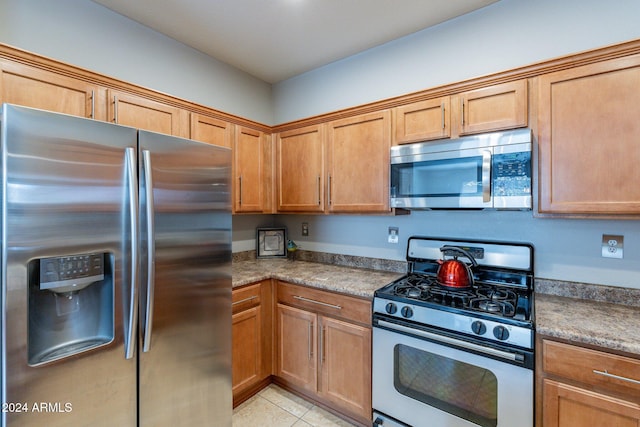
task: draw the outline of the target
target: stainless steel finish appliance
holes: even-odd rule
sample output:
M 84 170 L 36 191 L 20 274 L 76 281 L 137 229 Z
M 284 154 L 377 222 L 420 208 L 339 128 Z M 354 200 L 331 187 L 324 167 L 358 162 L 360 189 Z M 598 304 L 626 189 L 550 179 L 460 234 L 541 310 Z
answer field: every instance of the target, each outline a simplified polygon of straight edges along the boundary
M 466 208 L 517 209 L 532 209 L 531 189 L 532 169 L 531 163 L 532 139 L 530 128 L 517 130 L 476 135 L 457 139 L 409 144 L 392 147 L 390 155 L 391 170 L 390 177 L 391 206 L 396 208 L 417 209 L 462 209 Z
M 2 427 L 142 426 L 231 426 L 231 279 L 230 150 L 106 123 L 4 104 L 1 117 L 2 205 L 1 377 Z
M 533 247 L 527 244 L 418 237 L 410 237 L 407 250 L 408 274 L 375 292 L 373 307 L 373 393 L 374 425 L 389 426 L 507 427 L 533 427 L 534 337 L 533 308 Z M 473 287 L 461 289 L 444 286 L 436 280 L 444 246 L 463 247 L 479 264 L 471 269 L 474 277 Z

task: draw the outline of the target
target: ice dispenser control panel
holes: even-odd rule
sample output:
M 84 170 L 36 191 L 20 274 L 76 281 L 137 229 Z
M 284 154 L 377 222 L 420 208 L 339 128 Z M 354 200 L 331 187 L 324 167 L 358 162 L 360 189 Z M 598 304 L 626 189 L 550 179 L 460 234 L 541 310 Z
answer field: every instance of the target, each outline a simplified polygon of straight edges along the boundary
M 85 254 L 79 255 L 45 258 L 40 259 L 40 290 L 50 290 L 54 292 L 70 292 L 79 290 L 93 283 L 104 279 L 104 273 L 103 254 Z

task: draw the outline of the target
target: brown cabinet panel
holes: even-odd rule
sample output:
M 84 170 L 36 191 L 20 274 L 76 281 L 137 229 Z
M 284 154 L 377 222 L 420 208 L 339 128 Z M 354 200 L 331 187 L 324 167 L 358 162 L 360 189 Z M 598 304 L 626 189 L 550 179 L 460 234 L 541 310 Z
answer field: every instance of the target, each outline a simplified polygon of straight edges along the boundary
M 588 384 L 605 388 L 614 392 L 640 395 L 640 360 L 635 359 L 547 340 L 543 344 L 543 369 L 547 373 Z M 619 378 L 628 378 L 634 381 L 626 381 Z
M 281 133 L 277 137 L 276 147 L 277 165 L 277 211 L 282 212 L 322 212 L 324 208 L 324 166 L 325 162 L 324 149 L 324 125 L 317 125 Z
M 284 305 L 278 303 L 277 308 L 278 342 L 277 375 L 283 379 L 298 387 L 305 389 L 311 392 L 316 392 L 317 386 L 317 343 L 316 336 L 317 316 L 313 313 Z
M 277 291 L 279 326 L 277 336 L 278 348 L 277 357 L 278 363 L 277 376 L 291 386 L 299 388 L 310 397 L 323 403 L 363 424 L 371 423 L 371 367 L 372 335 L 370 323 L 371 301 L 313 288 L 277 281 Z
M 359 323 L 363 325 L 370 325 L 371 321 L 371 300 L 331 292 L 327 292 L 319 289 L 279 281 L 277 293 L 278 301 L 286 304 L 298 306 L 307 310 L 352 322 Z
M 544 400 L 543 402 L 544 408 L 542 424 L 545 427 L 609 427 L 613 426 L 620 427 L 640 427 L 640 404 L 615 398 L 602 394 L 550 380 L 544 380 L 543 385 Z
M 265 170 L 264 146 L 265 142 L 265 136 L 262 132 L 245 127 L 237 126 L 233 151 L 234 163 L 234 212 L 261 212 L 264 210 Z
M 0 103 L 9 103 L 87 118 L 105 119 L 105 96 L 106 90 L 95 85 L 47 71 L 2 60 L 0 64 Z
M 262 388 L 272 375 L 273 325 L 271 279 L 235 289 L 232 294 L 232 380 L 234 407 Z
M 367 419 L 371 418 L 371 329 L 326 317 L 321 317 L 320 334 L 320 355 L 321 375 L 320 394 L 333 403 L 352 413 Z
M 328 174 L 327 191 L 328 211 L 333 212 L 389 212 L 389 161 L 391 141 L 391 117 L 389 109 L 378 112 L 331 122 L 328 131 Z
M 234 395 L 240 390 L 256 382 L 260 381 L 261 367 L 261 337 L 262 333 L 261 322 L 261 313 L 260 306 L 256 306 L 233 315 L 232 320 L 232 328 L 233 344 L 232 349 L 232 382 Z
M 123 125 L 133 127 L 144 130 L 187 138 L 189 137 L 188 124 L 188 111 L 139 96 L 113 90 L 109 90 L 109 117 L 112 122 Z
M 632 427 L 640 427 L 640 384 L 640 360 L 538 337 L 537 346 L 540 350 L 537 359 L 536 403 L 537 425 L 541 427 L 581 427 L 585 426 L 604 427 L 615 426 Z
M 523 127 L 527 126 L 528 110 L 527 80 L 519 80 L 465 92 L 459 94 L 459 134 L 463 135 Z
M 450 97 L 443 97 L 414 103 L 394 108 L 394 144 L 399 144 L 438 139 L 447 138 L 451 136 L 450 121 Z
M 200 114 L 195 113 L 191 113 L 190 138 L 198 141 L 205 142 L 210 144 L 228 148 L 232 148 L 233 138 L 233 126 L 231 123 L 227 122 Z
M 539 213 L 595 214 L 640 214 L 640 169 L 638 165 L 640 157 L 640 93 L 640 54 L 629 57 L 602 62 L 543 75 L 538 79 L 539 173 Z

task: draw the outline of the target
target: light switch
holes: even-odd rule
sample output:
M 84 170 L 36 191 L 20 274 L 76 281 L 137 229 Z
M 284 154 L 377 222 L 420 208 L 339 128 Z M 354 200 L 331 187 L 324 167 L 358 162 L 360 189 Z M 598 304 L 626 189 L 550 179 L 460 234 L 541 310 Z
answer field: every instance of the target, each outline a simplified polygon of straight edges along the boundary
M 399 239 L 399 228 L 397 227 L 389 227 L 388 230 L 388 242 L 390 243 L 397 244 Z

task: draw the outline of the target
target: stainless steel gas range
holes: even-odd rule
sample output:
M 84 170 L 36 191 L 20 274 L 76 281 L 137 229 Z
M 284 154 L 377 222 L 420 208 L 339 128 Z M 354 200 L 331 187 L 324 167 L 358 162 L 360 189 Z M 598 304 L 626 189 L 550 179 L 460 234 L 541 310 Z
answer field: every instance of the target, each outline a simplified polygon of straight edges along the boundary
M 533 247 L 529 244 L 448 239 L 443 238 L 411 237 L 408 242 L 407 253 L 408 271 L 406 275 L 375 292 L 373 307 L 373 426 L 532 427 L 534 394 Z M 471 282 L 463 287 L 444 286 L 438 279 L 438 272 L 447 253 L 446 247 L 462 248 L 473 260 L 461 255 L 458 260 L 470 265 Z

